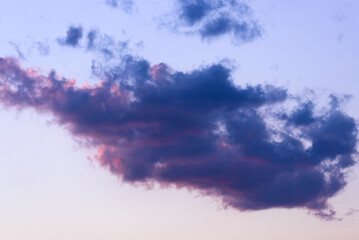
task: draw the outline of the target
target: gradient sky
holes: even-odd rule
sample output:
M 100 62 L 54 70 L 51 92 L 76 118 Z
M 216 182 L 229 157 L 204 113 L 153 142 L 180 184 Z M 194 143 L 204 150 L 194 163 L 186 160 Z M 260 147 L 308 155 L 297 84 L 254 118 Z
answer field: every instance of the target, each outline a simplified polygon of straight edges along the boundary
M 230 27 L 222 34 L 215 33 L 209 37 L 182 17 L 180 1 L 145 0 L 119 1 L 92 0 L 88 1 L 0 0 L 0 57 L 13 58 L 24 68 L 33 67 L 41 75 L 47 76 L 52 69 L 67 79 L 76 79 L 77 84 L 97 84 L 102 80 L 101 73 L 116 65 L 126 53 L 145 59 L 153 66 L 164 62 L 173 71 L 187 73 L 219 62 L 231 69 L 231 80 L 247 91 L 246 85 L 268 84 L 285 89 L 288 93 L 301 99 L 301 103 L 310 98 L 318 108 L 317 115 L 326 114 L 330 94 L 351 97 L 340 109 L 357 121 L 359 114 L 358 78 L 359 74 L 359 2 L 354 0 L 314 1 L 271 0 L 267 1 L 246 1 L 246 19 L 231 12 Z M 190 239 L 257 239 L 301 239 L 352 240 L 359 239 L 359 169 L 357 165 L 347 168 L 345 172 L 346 186 L 327 201 L 336 212 L 335 218 L 329 221 L 319 217 L 306 204 L 291 208 L 272 206 L 268 209 L 242 211 L 230 206 L 223 206 L 221 196 L 203 195 L 197 190 L 198 185 L 190 185 L 190 189 L 174 187 L 162 188 L 157 180 L 152 186 L 121 181 L 121 173 L 102 167 L 94 157 L 97 153 L 96 147 L 87 146 L 85 141 L 67 126 L 57 124 L 58 116 L 47 105 L 45 113 L 39 113 L 33 106 L 20 110 L 27 102 L 11 106 L 2 104 L 0 111 L 1 118 L 0 133 L 1 150 L 0 156 L 0 239 L 18 240 L 23 239 L 74 239 L 127 239 L 131 240 L 148 239 L 169 240 Z M 233 33 L 239 21 L 258 24 L 258 33 L 247 39 Z M 95 29 L 98 35 L 98 44 L 92 49 L 88 48 L 87 34 Z M 70 34 L 71 27 L 82 31 L 83 36 Z M 98 77 L 91 67 L 100 64 Z M 115 54 L 110 58 L 104 50 Z M 202 3 L 209 3 L 217 1 L 196 1 Z M 215 6 L 215 14 L 220 6 Z M 289 103 L 282 108 L 291 107 Z

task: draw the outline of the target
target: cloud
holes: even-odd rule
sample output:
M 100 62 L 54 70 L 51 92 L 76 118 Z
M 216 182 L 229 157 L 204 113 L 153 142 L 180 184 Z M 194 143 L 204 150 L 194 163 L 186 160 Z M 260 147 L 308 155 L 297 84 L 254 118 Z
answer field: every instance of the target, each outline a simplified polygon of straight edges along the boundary
M 80 26 L 72 26 L 67 30 L 66 37 L 64 38 L 60 38 L 57 40 L 60 45 L 65 45 L 73 47 L 75 47 L 79 46 L 79 42 L 83 36 L 83 28 Z
M 230 35 L 235 43 L 249 42 L 261 36 L 262 30 L 258 23 L 251 18 L 251 10 L 249 6 L 242 2 L 234 0 L 229 1 L 221 0 L 177 0 L 177 9 L 174 14 L 177 16 L 177 21 L 173 27 L 176 31 L 200 35 L 203 40 L 211 40 L 226 35 Z
M 126 12 L 130 12 L 133 9 L 134 3 L 132 0 L 106 0 L 106 4 L 111 7 L 116 8 L 120 7 L 126 11 Z
M 36 41 L 38 42 L 34 42 L 34 47 L 39 51 L 40 55 L 45 56 L 49 55 L 50 51 L 50 49 L 48 44 L 45 40 L 44 42 Z
M 359 213 L 359 210 L 358 209 L 354 209 L 353 208 L 349 209 L 350 210 L 346 213 L 346 217 L 347 216 L 353 215 Z
M 9 44 L 13 46 L 17 54 L 20 59 L 25 60 L 25 56 L 23 52 L 23 51 L 20 50 L 19 44 L 17 44 L 13 42 L 9 41 L 11 42 L 8 42 Z
M 298 126 L 301 125 L 307 125 L 312 124 L 315 120 L 314 116 L 313 115 L 313 108 L 314 106 L 312 102 L 308 102 L 308 103 L 303 104 L 300 108 L 294 111 L 291 116 L 290 121 L 293 124 Z
M 93 29 L 87 33 L 87 50 L 96 53 L 98 53 L 107 60 L 109 60 L 115 58 L 124 54 L 129 46 L 129 41 L 117 41 L 115 40 L 110 36 L 106 34 L 101 34 L 99 30 Z
M 92 31 L 88 32 L 87 37 L 87 49 L 89 49 L 90 50 L 95 48 L 95 41 L 98 35 L 98 31 L 96 30 L 90 30 Z
M 96 55 L 95 62 L 100 63 L 104 61 L 107 62 L 110 60 L 115 60 L 119 58 L 130 50 L 130 41 L 128 40 L 120 41 L 116 40 L 112 37 L 106 34 L 101 33 L 98 29 L 92 29 L 89 31 L 84 31 L 81 26 L 75 27 L 72 26 L 68 29 L 66 38 L 60 38 L 57 40 L 59 44 L 72 46 L 85 51 L 91 52 Z M 86 46 L 80 46 L 79 42 L 84 37 L 86 42 Z M 42 45 L 38 45 L 39 49 Z
M 355 120 L 340 110 L 340 102 L 338 98 L 325 110 L 316 112 L 314 103 L 297 102 L 296 110 L 266 111 L 270 109 L 285 109 L 286 104 L 294 99 L 288 94 L 286 89 L 261 85 L 241 87 L 233 83 L 230 70 L 221 64 L 204 67 L 188 72 L 176 72 L 164 63 L 152 65 L 146 60 L 127 55 L 120 64 L 104 70 L 104 80 L 96 85 L 77 86 L 75 81 L 59 77 L 52 71 L 47 77 L 31 69 L 22 69 L 18 62 L 11 58 L 0 58 L 0 100 L 4 105 L 20 108 L 33 108 L 39 111 L 52 113 L 60 125 L 65 126 L 74 136 L 82 138 L 98 150 L 96 158 L 102 166 L 129 183 L 159 182 L 163 186 L 174 186 L 195 189 L 205 194 L 219 197 L 225 205 L 241 210 L 256 210 L 280 207 L 285 208 L 306 208 L 325 219 L 333 219 L 335 213 L 326 202 L 346 185 L 345 172 L 355 163 L 357 135 L 357 126 Z
M 204 1 L 200 0 L 198 1 L 191 2 L 187 1 L 180 1 L 181 7 L 181 11 L 180 18 L 184 20 L 187 24 L 192 25 L 200 21 L 208 14 L 211 9 L 211 5 L 210 5 Z

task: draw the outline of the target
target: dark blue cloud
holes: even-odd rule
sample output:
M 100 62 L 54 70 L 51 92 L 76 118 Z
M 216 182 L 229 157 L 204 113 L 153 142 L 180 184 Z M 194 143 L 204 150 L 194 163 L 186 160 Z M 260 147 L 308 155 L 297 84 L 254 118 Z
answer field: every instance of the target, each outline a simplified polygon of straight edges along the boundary
M 242 2 L 234 0 L 230 1 L 220 0 L 177 0 L 179 7 L 179 15 L 177 16 L 179 20 L 175 28 L 179 29 L 182 27 L 187 27 L 187 32 L 199 34 L 204 39 L 213 39 L 227 34 L 230 35 L 235 43 L 249 42 L 261 36 L 261 28 L 251 17 L 251 10 L 249 6 Z
M 232 24 L 230 19 L 225 17 L 221 17 L 210 21 L 204 25 L 200 32 L 201 36 L 206 38 L 213 37 L 217 36 L 222 35 L 229 32 L 232 28 Z
M 311 149 L 312 153 L 318 157 L 328 158 L 335 159 L 338 155 L 342 155 L 355 148 L 356 142 L 356 132 L 353 132 L 354 127 L 355 129 L 356 124 L 353 119 L 348 119 L 342 112 L 333 110 L 331 114 L 323 119 L 320 119 L 320 124 L 315 124 L 309 133 L 312 140 L 312 147 Z
M 182 0 L 181 3 L 182 11 L 180 15 L 180 16 L 187 24 L 192 25 L 193 25 L 204 18 L 208 13 L 211 9 L 211 5 L 202 0 L 194 1 L 190 1 Z
M 0 58 L 0 100 L 4 105 L 22 108 L 28 107 L 53 114 L 59 123 L 71 131 L 74 135 L 82 138 L 98 149 L 96 159 L 113 173 L 129 183 L 141 183 L 156 181 L 165 185 L 190 188 L 221 198 L 224 204 L 240 210 L 257 210 L 277 207 L 288 208 L 300 207 L 315 211 L 317 216 L 327 219 L 333 218 L 335 213 L 326 202 L 346 185 L 345 173 L 356 161 L 357 126 L 355 120 L 340 110 L 340 99 L 333 97 L 326 111 L 315 112 L 315 103 L 298 101 L 296 110 L 279 112 L 270 109 L 284 109 L 289 98 L 286 89 L 261 85 L 241 87 L 234 84 L 231 79 L 231 71 L 219 63 L 189 72 L 179 72 L 171 69 L 165 64 L 151 65 L 148 61 L 127 55 L 120 64 L 111 67 L 98 69 L 105 80 L 95 86 L 79 87 L 71 80 L 60 78 L 53 72 L 46 76 L 22 69 L 14 59 Z
M 290 119 L 290 122 L 296 125 L 307 125 L 312 124 L 315 120 L 314 116 L 313 115 L 313 107 L 314 107 L 312 102 L 310 102 L 303 104 L 300 108 L 293 112 Z
M 58 39 L 58 43 L 62 45 L 66 45 L 68 46 L 75 47 L 79 46 L 79 43 L 83 36 L 83 28 L 80 26 L 71 26 L 67 31 L 66 36 L 67 37 Z

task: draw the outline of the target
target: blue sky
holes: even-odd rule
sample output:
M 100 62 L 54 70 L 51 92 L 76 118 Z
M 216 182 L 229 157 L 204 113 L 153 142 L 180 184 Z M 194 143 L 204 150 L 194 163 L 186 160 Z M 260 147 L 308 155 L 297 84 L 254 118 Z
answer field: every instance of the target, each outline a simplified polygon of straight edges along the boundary
M 124 79 L 144 79 L 148 77 L 159 90 L 157 97 L 167 100 L 166 108 L 181 116 L 192 109 L 203 112 L 202 117 L 189 118 L 204 123 L 203 118 L 225 122 L 228 135 L 218 135 L 223 141 L 211 156 L 201 155 L 206 161 L 206 166 L 219 158 L 237 159 L 239 155 L 249 162 L 255 158 L 277 164 L 288 149 L 275 155 L 273 159 L 267 154 L 248 153 L 248 149 L 263 143 L 258 137 L 252 146 L 249 139 L 233 133 L 244 131 L 236 125 L 243 118 L 259 120 L 241 107 L 243 100 L 262 117 L 270 130 L 288 133 L 306 143 L 297 133 L 307 134 L 307 140 L 314 142 L 322 136 L 337 136 L 333 149 L 350 144 L 351 136 L 343 134 L 346 130 L 332 130 L 330 116 L 341 116 L 341 121 L 335 129 L 352 121 L 356 124 L 359 115 L 357 89 L 359 54 L 357 25 L 359 5 L 357 1 L 331 1 L 299 2 L 286 0 L 276 1 L 247 1 L 228 8 L 229 1 L 134 1 L 124 7 L 119 3 L 117 7 L 102 1 L 77 1 L 73 3 L 58 1 L 12 1 L 0 0 L 0 57 L 16 59 L 17 63 L 9 62 L 1 71 L 14 74 L 20 85 L 25 81 L 17 67 L 36 69 L 37 73 L 24 72 L 29 78 L 51 80 L 47 76 L 51 70 L 55 70 L 59 81 L 64 77 L 64 87 L 60 89 L 67 94 L 69 84 L 75 79 L 79 88 L 86 83 L 105 90 L 99 83 L 117 74 Z M 147 163 L 148 158 L 133 152 L 143 151 L 139 146 L 146 143 L 148 137 L 153 142 L 159 141 L 156 135 L 147 135 L 137 126 L 133 131 L 141 133 L 144 137 L 114 145 L 109 135 L 93 127 L 91 118 L 74 115 L 77 120 L 71 119 L 66 107 L 60 111 L 47 103 L 55 100 L 42 93 L 46 87 L 38 82 L 37 87 L 46 103 L 39 107 L 25 100 L 2 97 L 1 119 L 2 123 L 0 141 L 3 147 L 0 157 L 1 200 L 0 215 L 0 237 L 6 239 L 141 239 L 145 238 L 156 239 L 289 239 L 358 239 L 358 165 L 347 166 L 340 170 L 346 184 L 334 193 L 326 192 L 321 198 L 308 194 L 308 199 L 290 206 L 285 190 L 276 190 L 281 201 L 258 201 L 276 196 L 272 191 L 257 199 L 252 193 L 258 188 L 242 189 L 241 196 L 222 192 L 230 186 L 218 184 L 218 180 L 210 181 L 211 192 L 196 181 L 187 179 L 173 180 L 185 174 L 175 163 L 172 174 L 154 173 L 142 178 L 137 164 Z M 134 90 L 123 89 L 121 84 L 128 84 L 114 78 L 116 83 L 110 93 L 123 95 L 127 90 L 130 98 L 109 98 L 105 95 L 98 95 L 107 105 L 117 100 L 133 103 L 132 93 L 146 110 L 158 111 L 153 95 L 144 95 L 149 88 L 129 84 Z M 169 139 L 176 138 L 177 131 L 186 134 L 175 124 L 175 119 L 165 121 L 158 115 L 145 114 L 144 117 L 160 122 L 159 128 Z M 309 100 L 314 104 L 315 127 L 300 124 L 294 113 L 302 108 Z M 205 7 L 204 16 L 195 24 L 183 20 L 183 8 L 192 2 Z M 309 159 L 339 158 L 348 153 L 356 161 L 356 146 L 330 154 L 327 145 L 324 151 L 312 150 Z M 200 28 L 208 27 L 218 17 L 227 23 L 224 33 L 207 37 Z M 258 35 L 245 39 L 234 33 L 243 22 L 258 30 Z M 263 86 L 270 85 L 286 92 L 285 101 L 275 106 L 272 96 L 280 94 Z M 83 33 L 73 45 L 66 44 L 66 38 L 72 26 Z M 108 163 L 119 163 L 117 159 L 119 155 L 132 159 L 126 167 L 111 168 Z M 334 94 L 344 102 L 339 109 L 330 109 L 330 94 Z M 88 49 L 87 33 L 95 30 L 97 34 L 95 49 Z M 148 145 L 148 156 L 161 156 L 168 154 Z M 328 221 L 314 215 L 327 212 L 331 209 L 337 213 Z M 222 111 L 229 106 L 239 106 L 240 117 Z M 223 149 L 239 144 L 247 151 L 241 150 L 229 155 Z M 187 105 L 175 105 L 176 101 L 163 93 L 172 90 L 172 96 L 191 103 Z M 207 87 L 211 80 L 217 85 L 215 74 L 224 80 L 213 90 Z M 215 144 L 217 140 L 209 141 L 187 138 L 194 144 Z M 313 207 L 312 203 L 323 199 L 327 200 L 327 208 Z M 334 170 L 327 170 L 321 165 L 315 165 L 311 170 L 319 170 L 334 175 Z M 181 152 L 199 154 L 188 145 L 183 144 Z M 195 92 L 193 86 L 179 81 L 197 81 L 199 92 Z M 155 160 L 158 168 L 172 165 L 162 160 Z M 186 160 L 182 155 L 171 156 L 171 162 Z M 264 93 L 260 94 L 249 87 L 262 85 Z M 299 196 L 303 197 L 316 182 L 311 182 Z M 288 117 L 279 121 L 274 113 L 286 113 Z M 257 98 L 238 98 L 236 94 L 251 94 Z M 92 119 L 109 119 L 95 111 Z M 227 181 L 234 179 L 228 172 L 219 179 Z M 87 103 L 70 102 L 69 107 L 80 104 L 79 112 Z M 2 75 L 1 81 L 11 85 L 13 80 Z M 253 172 L 253 177 L 260 177 L 262 166 Z M 206 112 L 208 108 L 216 114 L 227 115 L 219 118 Z M 219 64 L 223 69 L 211 70 L 212 64 Z M 97 94 L 84 88 L 80 94 Z M 116 154 L 106 157 L 103 153 L 110 150 Z M 224 68 L 230 73 L 228 78 L 221 74 Z M 146 69 L 146 73 L 139 72 L 138 65 Z M 188 165 L 189 172 L 197 170 L 192 165 Z M 301 168 L 293 165 L 294 171 L 302 172 Z M 39 100 L 37 95 L 30 95 L 31 99 Z M 213 101 L 222 102 L 223 106 L 215 105 Z M 246 5 L 245 13 L 238 11 Z M 113 57 L 102 53 L 107 50 Z M 115 135 L 122 139 L 126 135 Z M 83 126 L 86 130 L 79 134 Z

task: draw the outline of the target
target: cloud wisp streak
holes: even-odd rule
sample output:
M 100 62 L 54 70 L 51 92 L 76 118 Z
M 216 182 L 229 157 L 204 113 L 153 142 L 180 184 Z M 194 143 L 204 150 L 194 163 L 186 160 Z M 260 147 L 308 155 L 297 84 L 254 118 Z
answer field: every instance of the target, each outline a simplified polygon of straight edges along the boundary
M 76 81 L 58 77 L 53 71 L 47 77 L 31 69 L 23 69 L 14 58 L 0 58 L 0 100 L 4 105 L 20 108 L 33 108 L 39 111 L 52 113 L 60 125 L 65 126 L 74 136 L 81 137 L 98 150 L 96 157 L 100 164 L 125 181 L 131 183 L 159 182 L 164 186 L 175 186 L 196 189 L 205 194 L 220 197 L 225 205 L 241 210 L 258 210 L 278 207 L 287 208 L 299 207 L 315 211 L 317 216 L 328 219 L 335 215 L 326 201 L 346 186 L 345 171 L 355 163 L 357 132 L 355 120 L 340 110 L 336 98 L 332 96 L 332 104 L 326 111 L 316 112 L 314 102 L 300 103 L 294 111 L 269 112 L 262 109 L 272 109 L 290 100 L 287 90 L 269 85 L 240 87 L 233 84 L 229 69 L 220 64 L 204 67 L 187 73 L 173 71 L 165 64 L 151 65 L 145 60 L 126 55 L 122 63 L 104 71 L 104 80 L 97 85 L 76 86 Z M 277 129 L 271 125 L 271 121 L 276 121 Z

